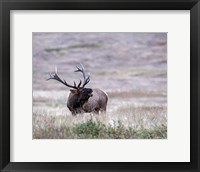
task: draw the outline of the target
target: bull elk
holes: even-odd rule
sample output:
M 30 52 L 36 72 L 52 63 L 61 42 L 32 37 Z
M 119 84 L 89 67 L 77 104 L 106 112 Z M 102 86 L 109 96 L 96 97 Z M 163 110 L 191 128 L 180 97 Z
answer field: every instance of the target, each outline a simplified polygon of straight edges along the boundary
M 77 70 L 73 71 L 76 72 L 81 72 L 83 76 L 83 81 L 81 80 L 77 85 L 74 81 L 74 85 L 72 85 L 68 84 L 65 80 L 60 78 L 57 73 L 57 70 L 55 70 L 55 73 L 51 74 L 49 74 L 50 76 L 47 80 L 53 79 L 57 81 L 70 88 L 70 93 L 68 97 L 67 106 L 70 111 L 71 111 L 72 115 L 75 115 L 79 113 L 86 113 L 95 112 L 93 113 L 105 112 L 106 110 L 107 103 L 108 99 L 108 97 L 106 93 L 100 89 L 97 88 L 93 89 L 89 88 L 85 88 L 85 86 L 89 83 L 90 79 L 90 75 L 89 75 L 86 77 L 84 68 L 82 64 L 80 64 L 81 67 L 76 66 Z

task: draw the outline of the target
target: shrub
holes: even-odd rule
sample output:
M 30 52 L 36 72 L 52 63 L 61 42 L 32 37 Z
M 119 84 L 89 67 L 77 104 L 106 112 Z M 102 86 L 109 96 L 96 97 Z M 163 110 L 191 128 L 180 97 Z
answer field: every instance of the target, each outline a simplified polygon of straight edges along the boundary
M 91 118 L 87 121 L 82 123 L 75 124 L 72 130 L 75 135 L 79 137 L 77 138 L 98 138 L 102 136 L 104 131 L 106 128 L 105 124 L 101 123 L 99 120 L 95 121 Z

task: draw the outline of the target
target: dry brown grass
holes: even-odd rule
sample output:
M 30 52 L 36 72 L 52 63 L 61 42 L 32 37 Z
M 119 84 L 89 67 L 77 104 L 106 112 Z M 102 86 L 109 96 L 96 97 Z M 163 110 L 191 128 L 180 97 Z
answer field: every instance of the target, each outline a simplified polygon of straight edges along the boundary
M 108 91 L 107 93 L 110 98 L 131 98 L 135 97 L 133 98 L 141 97 L 139 98 L 144 97 L 166 97 L 166 94 L 164 92 L 158 91 L 160 92 L 156 91 L 147 91 L 149 92 L 141 90 L 133 91 L 135 90 L 131 91 L 130 90 L 128 91 Z

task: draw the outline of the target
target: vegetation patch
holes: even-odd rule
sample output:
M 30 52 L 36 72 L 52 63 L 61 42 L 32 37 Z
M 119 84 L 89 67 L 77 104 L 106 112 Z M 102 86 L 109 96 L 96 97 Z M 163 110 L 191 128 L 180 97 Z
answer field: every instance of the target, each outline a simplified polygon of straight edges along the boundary
M 131 127 L 126 126 L 119 120 L 113 124 L 105 124 L 99 120 L 98 119 L 94 119 L 92 116 L 88 119 L 82 122 L 74 123 L 70 124 L 70 122 L 66 120 L 65 116 L 61 117 L 55 117 L 44 115 L 34 115 L 33 122 L 33 139 L 166 139 L 167 137 L 167 127 L 164 125 L 159 126 L 155 126 L 149 129 L 144 128 L 140 128 L 136 129 Z
M 71 49 L 82 48 L 100 48 L 103 46 L 100 44 L 93 43 L 95 44 L 89 43 L 90 44 L 84 43 L 86 44 L 80 44 L 72 45 L 67 48 Z
M 72 45 L 65 47 L 48 48 L 45 49 L 46 52 L 51 53 L 55 53 L 53 52 L 57 53 L 60 53 L 64 51 L 67 51 L 69 49 L 76 49 L 91 48 L 101 48 L 102 46 L 101 44 L 91 43 L 86 43 L 84 44 L 78 44 Z

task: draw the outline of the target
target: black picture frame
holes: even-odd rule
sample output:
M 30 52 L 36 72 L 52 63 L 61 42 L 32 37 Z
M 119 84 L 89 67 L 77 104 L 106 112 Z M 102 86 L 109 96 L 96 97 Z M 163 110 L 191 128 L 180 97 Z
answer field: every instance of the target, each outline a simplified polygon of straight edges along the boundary
M 0 102 L 0 167 L 1 171 L 57 171 L 61 170 L 72 171 L 126 171 L 130 170 L 135 171 L 153 171 L 157 170 L 162 171 L 200 171 L 200 121 L 199 112 L 200 108 L 198 107 L 200 94 L 198 87 L 200 87 L 200 67 L 200 23 L 200 4 L 199 0 L 124 0 L 77 0 L 0 0 L 0 93 L 1 97 Z M 190 162 L 140 162 L 142 163 L 134 162 L 90 162 L 52 162 L 54 163 L 46 162 L 10 162 L 10 61 L 10 10 L 190 10 L 190 110 Z

